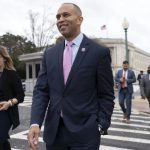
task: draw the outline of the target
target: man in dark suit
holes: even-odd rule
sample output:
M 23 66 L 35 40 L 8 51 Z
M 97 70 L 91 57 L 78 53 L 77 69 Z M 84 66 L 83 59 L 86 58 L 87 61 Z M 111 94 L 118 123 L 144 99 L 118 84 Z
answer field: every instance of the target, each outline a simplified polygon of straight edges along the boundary
M 81 33 L 80 28 L 83 19 L 81 10 L 77 5 L 70 3 L 63 3 L 59 9 L 56 16 L 58 29 L 65 39 L 64 41 L 57 44 L 53 47 L 45 51 L 43 59 L 42 68 L 38 77 L 36 85 L 33 94 L 33 100 L 31 114 L 31 125 L 28 136 L 29 145 L 33 149 L 37 148 L 41 125 L 45 116 L 44 133 L 43 138 L 46 144 L 47 150 L 98 150 L 99 148 L 101 134 L 106 134 L 111 122 L 111 117 L 114 106 L 114 98 L 113 81 L 110 52 L 108 48 L 101 46 L 85 36 L 85 35 Z
M 149 112 L 150 110 L 150 65 L 149 65 L 147 70 L 147 74 L 143 76 L 142 81 L 142 87 L 144 91 L 144 95 L 147 99 L 149 104 Z
M 132 70 L 128 69 L 128 61 L 123 61 L 123 69 L 117 71 L 115 78 L 115 81 L 118 83 L 119 103 L 124 115 L 123 116 L 123 122 L 130 123 L 130 119 L 132 103 L 133 86 L 132 84 L 135 82 L 136 82 L 136 78 L 134 72 Z M 126 102 L 126 106 L 125 104 Z
M 138 82 L 139 80 L 139 85 L 140 89 L 141 99 L 145 99 L 144 93 L 142 85 L 142 79 L 144 75 L 142 70 L 141 70 L 137 77 Z

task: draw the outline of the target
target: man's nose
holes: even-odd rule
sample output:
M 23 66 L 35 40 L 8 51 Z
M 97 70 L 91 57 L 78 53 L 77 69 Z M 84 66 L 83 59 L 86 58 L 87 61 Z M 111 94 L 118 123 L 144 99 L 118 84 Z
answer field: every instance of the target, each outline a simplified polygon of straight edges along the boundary
M 64 16 L 62 14 L 57 21 L 58 22 L 64 21 Z

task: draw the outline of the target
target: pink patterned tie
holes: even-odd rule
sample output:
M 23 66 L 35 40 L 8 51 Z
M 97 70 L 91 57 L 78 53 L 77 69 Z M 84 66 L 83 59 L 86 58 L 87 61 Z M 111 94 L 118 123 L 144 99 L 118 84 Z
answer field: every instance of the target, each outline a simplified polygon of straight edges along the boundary
M 71 47 L 73 43 L 70 41 L 71 42 L 67 42 L 66 48 L 64 53 L 63 62 L 64 77 L 64 82 L 66 85 L 66 82 L 68 78 L 72 65 L 72 47 Z

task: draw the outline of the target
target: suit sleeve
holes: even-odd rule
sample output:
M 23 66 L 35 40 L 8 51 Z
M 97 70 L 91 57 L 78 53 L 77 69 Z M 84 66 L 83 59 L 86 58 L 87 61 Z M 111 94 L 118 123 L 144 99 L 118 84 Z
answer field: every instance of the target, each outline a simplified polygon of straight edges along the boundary
M 17 71 L 13 71 L 11 75 L 12 75 L 13 80 L 11 80 L 12 82 L 13 95 L 14 97 L 12 98 L 16 98 L 18 101 L 18 103 L 22 103 L 24 100 L 24 95 L 25 97 L 22 85 L 21 80 L 20 78 L 16 72 Z
M 132 71 L 131 71 L 132 77 L 131 79 L 127 79 L 127 83 L 130 84 L 135 83 L 133 82 L 137 82 L 136 81 L 135 73 Z
M 119 74 L 119 71 L 121 70 L 118 70 L 115 76 L 115 81 L 119 83 L 120 83 L 121 76 L 120 78 Z
M 46 55 L 47 55 L 46 51 L 45 51 L 42 62 L 42 67 L 39 73 L 36 84 L 33 91 L 33 95 L 31 111 L 31 122 L 29 123 L 34 124 L 38 124 L 40 126 L 42 125 L 44 118 L 45 114 L 49 101 L 50 98 L 49 95 L 48 81 L 47 74 L 46 59 Z
M 98 88 L 98 94 L 99 112 L 98 117 L 99 123 L 102 127 L 104 131 L 107 131 L 108 127 L 109 128 L 111 121 L 111 116 L 113 112 L 114 106 L 114 84 L 111 65 L 111 60 L 110 53 L 109 49 L 107 49 L 103 52 L 106 53 L 101 57 L 97 70 Z

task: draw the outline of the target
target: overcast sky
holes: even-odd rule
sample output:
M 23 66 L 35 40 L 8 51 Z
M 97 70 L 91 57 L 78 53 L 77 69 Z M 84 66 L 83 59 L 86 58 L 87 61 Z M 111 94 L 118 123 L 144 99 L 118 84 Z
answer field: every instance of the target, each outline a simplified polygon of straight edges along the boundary
M 26 31 L 29 31 L 29 10 L 32 10 L 34 12 L 43 13 L 44 9 L 49 14 L 49 18 L 56 21 L 55 17 L 58 7 L 64 2 L 73 2 L 80 6 L 82 10 L 84 19 L 82 26 L 82 32 L 90 36 L 100 37 L 107 38 L 120 38 L 124 39 L 124 31 L 122 27 L 122 23 L 125 16 L 129 23 L 128 36 L 128 40 L 136 46 L 141 49 L 150 53 L 150 0 L 67 0 L 11 0 L 0 0 L 0 36 L 8 32 L 17 35 L 17 34 L 26 36 Z M 101 25 L 106 25 L 107 30 L 101 30 Z

